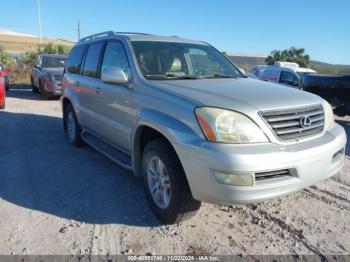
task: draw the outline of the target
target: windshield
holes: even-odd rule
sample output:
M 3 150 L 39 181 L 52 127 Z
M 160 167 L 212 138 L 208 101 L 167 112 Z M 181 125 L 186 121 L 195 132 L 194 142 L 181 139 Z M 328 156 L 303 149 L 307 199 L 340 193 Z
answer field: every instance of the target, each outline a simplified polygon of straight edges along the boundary
M 64 67 L 67 59 L 66 58 L 54 57 L 43 57 L 42 62 L 42 67 L 45 68 L 57 68 Z
M 229 78 L 244 77 L 224 56 L 213 48 L 207 45 L 184 43 L 145 41 L 131 41 L 138 63 L 143 75 L 148 79 L 159 80 L 193 79 L 206 78 Z
M 301 73 L 300 71 L 296 73 L 301 77 L 304 75 L 316 73 L 314 72 L 310 72 L 306 71 L 302 72 Z

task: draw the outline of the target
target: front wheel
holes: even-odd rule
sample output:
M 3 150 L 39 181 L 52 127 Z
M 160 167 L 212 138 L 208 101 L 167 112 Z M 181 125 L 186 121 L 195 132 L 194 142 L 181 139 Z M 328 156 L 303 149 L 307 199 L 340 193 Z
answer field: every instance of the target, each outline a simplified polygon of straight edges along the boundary
M 39 92 L 38 88 L 34 85 L 34 81 L 32 77 L 31 80 L 31 88 L 33 93 L 38 93 Z
M 65 128 L 67 135 L 68 142 L 73 145 L 78 147 L 82 145 L 83 143 L 81 137 L 81 129 L 76 117 L 73 107 L 69 104 L 68 106 L 67 104 L 64 114 L 64 122 Z
M 160 220 L 166 224 L 172 224 L 181 222 L 193 216 L 200 207 L 202 203 L 193 198 L 184 172 L 175 152 L 171 146 L 164 140 L 156 140 L 150 142 L 146 147 L 142 156 L 142 174 L 144 187 L 147 199 L 153 211 Z
M 49 96 L 42 83 L 40 81 L 39 84 L 40 96 L 42 100 L 48 100 L 49 98 Z

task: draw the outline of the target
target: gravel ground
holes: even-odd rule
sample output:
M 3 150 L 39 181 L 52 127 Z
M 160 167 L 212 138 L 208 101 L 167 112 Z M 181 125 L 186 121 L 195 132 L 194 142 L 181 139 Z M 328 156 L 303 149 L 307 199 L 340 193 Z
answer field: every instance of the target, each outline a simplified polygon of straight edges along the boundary
M 28 90 L 18 87 L 8 93 L 6 109 L 0 113 L 0 254 L 99 254 L 103 255 L 124 254 L 198 254 L 240 254 L 244 255 L 277 254 L 314 254 L 321 257 L 332 254 L 350 254 L 350 148 L 348 144 L 345 166 L 338 174 L 328 180 L 294 194 L 257 205 L 243 206 L 223 206 L 204 204 L 198 214 L 190 220 L 176 226 L 162 226 L 149 209 L 144 197 L 140 181 L 89 147 L 75 148 L 68 145 L 62 127 L 61 109 L 58 100 L 42 101 Z M 337 121 L 344 126 L 350 135 L 350 118 L 342 118 Z

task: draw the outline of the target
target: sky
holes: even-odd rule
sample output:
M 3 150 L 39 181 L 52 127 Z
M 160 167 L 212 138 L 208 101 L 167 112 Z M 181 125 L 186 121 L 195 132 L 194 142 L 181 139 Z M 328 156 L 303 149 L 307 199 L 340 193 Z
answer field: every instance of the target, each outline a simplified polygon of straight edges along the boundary
M 268 54 L 275 49 L 284 49 L 292 46 L 305 48 L 311 59 L 336 64 L 350 64 L 350 0 L 344 0 L 235 0 L 123 0 L 40 0 L 43 36 L 77 40 L 77 24 L 79 19 L 82 36 L 107 30 L 142 32 L 163 35 L 175 35 L 187 38 L 206 41 L 223 51 L 230 52 Z M 38 0 L 13 0 L 2 2 L 1 7 L 2 11 L 0 18 L 0 28 L 10 29 L 18 32 L 39 35 L 38 22 Z

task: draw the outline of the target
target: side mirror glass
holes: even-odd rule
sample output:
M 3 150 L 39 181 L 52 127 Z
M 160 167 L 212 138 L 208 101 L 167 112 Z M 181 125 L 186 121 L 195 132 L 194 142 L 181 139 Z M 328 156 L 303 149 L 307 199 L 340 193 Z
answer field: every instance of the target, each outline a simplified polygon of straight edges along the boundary
M 103 82 L 115 84 L 123 84 L 128 82 L 128 79 L 126 75 L 122 69 L 118 67 L 111 66 L 111 67 L 104 67 L 101 73 L 101 79 Z

